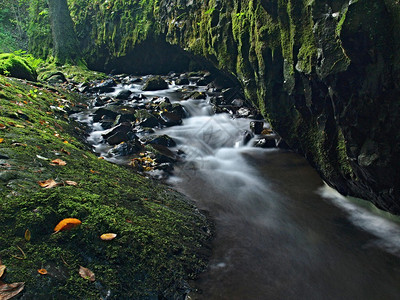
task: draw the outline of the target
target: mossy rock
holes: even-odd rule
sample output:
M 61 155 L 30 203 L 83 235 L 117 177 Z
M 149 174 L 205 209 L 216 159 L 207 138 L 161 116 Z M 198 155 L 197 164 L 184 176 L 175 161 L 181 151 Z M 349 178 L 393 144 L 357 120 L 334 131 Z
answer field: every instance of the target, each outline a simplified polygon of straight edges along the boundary
M 0 74 L 12 77 L 33 81 L 37 81 L 37 74 L 34 68 L 32 68 L 28 62 L 23 58 L 14 54 L 10 53 L 0 54 Z
M 153 76 L 155 77 L 150 77 L 145 84 L 143 88 L 144 91 L 152 91 L 159 90 L 168 89 L 168 83 L 160 76 Z

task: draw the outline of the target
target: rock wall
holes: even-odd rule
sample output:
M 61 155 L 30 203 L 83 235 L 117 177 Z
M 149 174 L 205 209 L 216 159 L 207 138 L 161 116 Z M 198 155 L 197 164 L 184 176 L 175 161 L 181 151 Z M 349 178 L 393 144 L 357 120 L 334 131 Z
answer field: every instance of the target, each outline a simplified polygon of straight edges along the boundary
M 77 33 L 89 65 L 94 69 L 132 71 L 136 70 L 152 72 L 150 59 L 155 58 L 158 66 L 171 61 L 182 62 L 178 68 L 193 64 L 193 58 L 202 57 L 214 66 L 235 76 L 241 84 L 246 95 L 291 147 L 305 156 L 321 175 L 323 179 L 342 193 L 368 199 L 381 208 L 400 215 L 400 135 L 397 131 L 400 126 L 399 106 L 400 52 L 400 3 L 396 0 L 206 0 L 150 0 L 144 1 L 112 0 L 104 1 L 70 0 L 70 7 Z M 142 68 L 141 60 L 146 62 L 146 67 Z

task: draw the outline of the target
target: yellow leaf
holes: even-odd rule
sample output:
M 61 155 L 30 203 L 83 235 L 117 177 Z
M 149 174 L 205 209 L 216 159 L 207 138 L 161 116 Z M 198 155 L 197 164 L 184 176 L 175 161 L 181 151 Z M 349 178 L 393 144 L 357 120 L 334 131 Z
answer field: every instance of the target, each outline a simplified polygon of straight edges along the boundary
M 60 184 L 56 182 L 52 179 L 50 179 L 43 181 L 39 181 L 38 184 L 42 187 L 47 189 L 55 187 Z
M 81 277 L 90 281 L 93 282 L 95 281 L 95 274 L 89 269 L 82 266 L 80 266 L 79 273 Z
M 82 223 L 79 219 L 73 218 L 66 218 L 59 222 L 54 229 L 55 232 L 63 231 L 65 230 L 69 230 L 80 225 Z
M 4 142 L 4 138 L 0 138 L 0 143 L 3 143 Z
M 2 277 L 6 268 L 6 266 L 4 265 L 0 265 L 0 279 Z
M 29 229 L 26 229 L 25 234 L 24 236 L 26 241 L 30 241 L 31 237 L 31 233 Z
M 117 235 L 118 234 L 112 233 L 107 233 L 103 234 L 99 237 L 103 240 L 107 240 L 106 241 L 115 239 Z

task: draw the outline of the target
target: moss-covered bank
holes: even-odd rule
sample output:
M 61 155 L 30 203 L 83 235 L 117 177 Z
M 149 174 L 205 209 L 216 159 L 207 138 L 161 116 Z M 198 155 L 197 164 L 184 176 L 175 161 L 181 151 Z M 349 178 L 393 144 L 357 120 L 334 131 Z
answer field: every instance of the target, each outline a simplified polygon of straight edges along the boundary
M 185 281 L 203 269 L 205 265 L 209 233 L 207 220 L 188 200 L 173 190 L 137 175 L 130 169 L 112 164 L 95 156 L 83 142 L 85 131 L 69 119 L 66 110 L 85 105 L 79 97 L 47 86 L 27 84 L 16 79 L 0 76 L 0 262 L 7 266 L 3 282 L 27 282 L 23 293 L 24 299 L 100 299 L 108 295 L 108 299 L 171 299 L 185 291 Z M 72 230 L 53 234 L 54 227 L 60 220 L 71 217 L 82 220 L 82 225 Z M 95 273 L 96 281 L 92 283 L 78 275 L 79 266 L 87 267 Z M 37 182 L 52 179 L 59 184 L 51 188 L 43 188 Z M 98 236 L 108 232 L 116 233 L 117 237 L 111 241 L 103 241 Z M 40 275 L 37 270 L 43 268 L 48 271 L 48 275 Z M 31 240 L 25 240 L 25 231 L 30 230 Z M 61 159 L 66 165 L 51 162 L 55 159 Z
M 152 72 L 152 66 L 159 66 L 168 61 L 178 61 L 182 54 L 164 51 L 165 41 L 193 55 L 186 62 L 187 68 L 198 55 L 236 77 L 242 85 L 247 98 L 253 102 L 292 148 L 305 155 L 326 181 L 341 192 L 370 200 L 383 209 L 400 215 L 400 158 L 399 111 L 400 53 L 399 49 L 400 9 L 397 1 L 342 0 L 338 1 L 324 0 L 215 0 L 199 1 L 177 0 L 141 1 L 113 0 L 105 1 L 69 0 L 71 12 L 84 55 L 90 67 L 109 71 L 114 68 L 133 72 L 145 65 L 148 72 Z M 46 36 L 40 34 L 46 31 L 47 24 L 31 43 L 37 54 L 44 53 L 49 49 Z M 37 14 L 37 22 L 46 15 L 46 7 L 34 7 L 43 14 Z M 151 64 L 153 57 L 157 63 Z

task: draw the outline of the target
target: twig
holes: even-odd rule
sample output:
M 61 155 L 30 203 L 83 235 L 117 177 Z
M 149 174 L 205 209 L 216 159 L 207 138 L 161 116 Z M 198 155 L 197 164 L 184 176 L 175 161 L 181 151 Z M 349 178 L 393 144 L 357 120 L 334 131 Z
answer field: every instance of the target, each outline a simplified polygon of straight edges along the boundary
M 64 259 L 62 255 L 60 255 L 60 256 L 62 260 L 65 265 L 70 266 Z
M 16 247 L 20 250 L 23 255 L 24 258 L 22 259 L 26 259 L 26 255 L 22 249 L 23 248 L 21 248 L 17 245 Z

